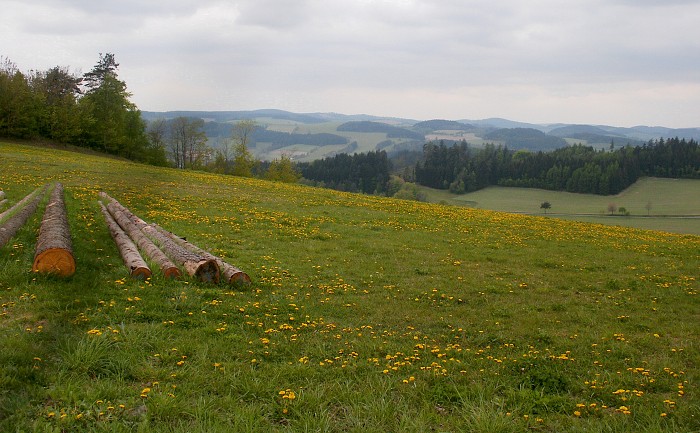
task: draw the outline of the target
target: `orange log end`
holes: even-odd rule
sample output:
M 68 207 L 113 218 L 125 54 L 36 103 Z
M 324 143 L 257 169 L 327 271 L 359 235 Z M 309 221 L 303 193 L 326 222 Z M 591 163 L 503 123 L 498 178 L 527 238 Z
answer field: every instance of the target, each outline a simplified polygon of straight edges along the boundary
M 75 272 L 76 268 L 75 260 L 71 252 L 61 248 L 52 248 L 44 251 L 35 257 L 32 269 L 34 272 L 55 274 L 59 276 L 66 277 L 72 276 Z
M 132 278 L 136 279 L 145 280 L 151 277 L 152 274 L 150 269 L 146 267 L 137 267 L 133 269 L 132 268 L 130 275 Z
M 171 267 L 164 270 L 164 275 L 166 279 L 177 279 L 181 277 L 182 275 L 180 270 L 176 267 Z

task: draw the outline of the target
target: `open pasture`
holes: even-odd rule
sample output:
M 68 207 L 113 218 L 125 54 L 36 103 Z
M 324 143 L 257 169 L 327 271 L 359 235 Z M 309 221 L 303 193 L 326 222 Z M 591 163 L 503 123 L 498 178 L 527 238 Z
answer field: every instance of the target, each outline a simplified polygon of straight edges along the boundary
M 63 182 L 77 268 L 75 276 L 65 279 L 30 272 L 41 211 L 0 252 L 0 430 L 53 432 L 408 431 L 522 432 L 635 431 L 674 432 L 700 430 L 700 368 L 699 237 L 368 196 L 196 172 L 156 168 L 106 158 L 0 142 L 0 187 L 13 202 L 48 182 Z M 245 288 L 206 284 L 187 279 L 166 281 L 157 271 L 149 281 L 130 280 L 108 232 L 96 200 L 103 190 L 146 220 L 157 223 L 246 271 L 254 282 Z M 551 199 L 554 212 L 561 204 Z
M 700 180 L 683 179 L 643 178 L 618 195 L 608 196 L 572 193 L 529 188 L 490 187 L 472 193 L 457 195 L 444 191 L 423 188 L 429 201 L 507 212 L 520 213 L 545 216 L 544 210 L 540 208 L 542 202 L 549 201 L 552 207 L 547 212 L 547 216 L 588 222 L 654 230 L 700 235 Z M 629 216 L 622 216 L 616 211 L 611 217 L 608 208 L 611 203 L 618 209 L 622 207 L 629 211 Z

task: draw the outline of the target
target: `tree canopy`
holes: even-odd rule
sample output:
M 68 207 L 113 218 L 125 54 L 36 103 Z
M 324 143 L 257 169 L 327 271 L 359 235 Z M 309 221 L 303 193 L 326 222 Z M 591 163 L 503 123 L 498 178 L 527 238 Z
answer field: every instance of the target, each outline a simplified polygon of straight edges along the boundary
M 60 143 L 86 147 L 140 161 L 162 165 L 167 163 L 164 149 L 160 144 L 150 142 L 146 132 L 146 126 L 137 107 L 130 101 L 126 83 L 118 78 L 118 66 L 113 53 L 101 54 L 93 69 L 81 76 L 71 73 L 67 67 L 56 66 L 45 71 L 34 71 L 24 74 L 8 59 L 0 59 L 0 136 L 11 138 L 44 138 Z

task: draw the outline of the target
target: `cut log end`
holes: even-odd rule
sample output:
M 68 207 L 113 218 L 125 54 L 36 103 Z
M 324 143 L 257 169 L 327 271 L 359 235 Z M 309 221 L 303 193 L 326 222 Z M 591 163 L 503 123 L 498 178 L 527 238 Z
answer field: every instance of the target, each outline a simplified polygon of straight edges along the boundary
M 163 273 L 166 279 L 177 279 L 181 277 L 182 275 L 180 270 L 176 267 L 171 267 L 163 270 Z
M 234 273 L 230 276 L 228 280 L 228 284 L 233 285 L 246 285 L 251 283 L 251 278 L 244 272 L 240 271 Z
M 75 260 L 71 252 L 61 248 L 52 248 L 42 252 L 35 257 L 34 263 L 32 268 L 34 272 L 55 274 L 59 276 L 66 277 L 72 276 L 75 272 L 76 268 Z
M 130 273 L 130 276 L 135 279 L 144 280 L 149 279 L 152 275 L 152 274 L 151 270 L 147 267 L 137 267 L 133 269 L 132 269 Z
M 220 271 L 218 265 L 215 260 L 202 260 L 198 265 L 193 275 L 201 281 L 216 284 L 218 284 L 220 280 Z

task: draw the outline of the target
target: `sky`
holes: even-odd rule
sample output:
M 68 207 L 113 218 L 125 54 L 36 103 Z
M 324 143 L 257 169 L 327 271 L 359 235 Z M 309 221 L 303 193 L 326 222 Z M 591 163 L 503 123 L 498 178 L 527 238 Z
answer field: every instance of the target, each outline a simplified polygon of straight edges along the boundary
M 700 127 L 700 0 L 229 0 L 2 0 L 0 27 L 0 55 L 16 64 L 21 71 L 66 67 L 78 74 L 90 71 L 102 53 L 114 53 L 119 65 L 119 78 L 126 82 L 132 101 L 143 111 L 198 110 L 247 110 L 273 108 L 298 112 L 329 112 L 398 117 L 420 120 L 505 118 L 522 122 L 691 127 Z

